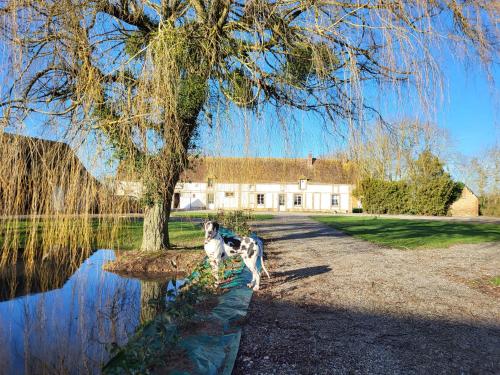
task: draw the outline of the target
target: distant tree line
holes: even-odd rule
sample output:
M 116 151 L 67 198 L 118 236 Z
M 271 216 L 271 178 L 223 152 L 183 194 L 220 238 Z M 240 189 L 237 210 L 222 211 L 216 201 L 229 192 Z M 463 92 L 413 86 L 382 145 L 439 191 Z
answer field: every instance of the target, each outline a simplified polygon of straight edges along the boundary
M 493 193 L 485 195 L 479 197 L 480 205 L 480 214 L 486 216 L 496 216 L 500 217 L 500 193 Z
M 459 182 L 454 182 L 450 175 L 444 170 L 443 165 L 437 156 L 427 150 L 422 152 L 414 162 L 409 165 L 408 177 L 402 180 L 390 181 L 385 179 L 369 177 L 362 179 L 353 194 L 361 199 L 364 211 L 368 213 L 383 214 L 394 214 L 439 215 L 446 215 L 450 206 L 460 195 L 464 185 Z

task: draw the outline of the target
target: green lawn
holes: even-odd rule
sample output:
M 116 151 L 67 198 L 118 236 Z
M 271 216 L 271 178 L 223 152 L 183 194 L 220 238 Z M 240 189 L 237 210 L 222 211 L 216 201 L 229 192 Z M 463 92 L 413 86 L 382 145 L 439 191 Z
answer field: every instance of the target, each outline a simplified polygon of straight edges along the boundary
M 114 236 L 108 236 L 110 226 L 114 224 L 110 221 L 100 220 L 94 219 L 91 224 L 93 235 L 93 243 L 92 247 L 96 249 L 103 248 L 114 248 L 124 250 L 140 249 L 142 239 L 143 219 L 135 219 L 125 220 L 116 227 L 116 232 Z M 187 222 L 169 222 L 169 228 L 171 243 L 176 247 L 202 248 L 203 244 L 203 232 L 199 224 Z M 20 247 L 24 247 L 26 240 L 26 236 L 32 223 L 27 220 L 21 220 L 16 223 L 15 231 L 19 234 Z M 3 244 L 5 226 L 14 224 L 0 221 L 0 249 Z M 43 226 L 47 224 L 42 221 L 37 224 L 37 233 L 40 234 L 43 230 Z M 111 244 L 109 239 L 111 237 L 115 240 Z
M 325 217 L 312 217 L 318 221 L 324 223 L 355 237 L 360 238 L 378 244 L 398 248 L 437 248 L 448 247 L 455 244 L 477 243 L 486 242 L 500 241 L 500 225 L 490 224 L 463 223 L 448 221 L 394 219 L 388 218 L 366 217 L 332 216 Z
M 177 212 L 173 212 L 171 216 L 173 217 L 190 218 L 208 219 L 211 215 L 215 215 L 215 212 L 199 211 L 179 211 Z M 250 213 L 248 216 L 248 221 L 254 221 L 267 220 L 272 219 L 275 215 L 267 214 Z
M 195 223 L 185 222 L 177 222 L 171 221 L 169 224 L 170 241 L 174 247 L 203 248 L 203 240 L 204 234 L 200 225 Z M 142 236 L 143 222 L 141 218 L 125 224 L 119 228 L 117 239 L 117 247 L 124 250 L 135 249 L 139 249 L 142 241 Z

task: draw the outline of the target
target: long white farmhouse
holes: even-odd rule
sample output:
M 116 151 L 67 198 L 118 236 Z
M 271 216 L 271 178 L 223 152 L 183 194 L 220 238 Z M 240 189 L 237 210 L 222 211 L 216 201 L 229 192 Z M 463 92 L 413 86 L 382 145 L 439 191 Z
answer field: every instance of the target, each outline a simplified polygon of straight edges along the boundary
M 310 156 L 306 159 L 271 158 L 219 158 L 205 157 L 194 162 L 189 170 L 185 172 L 176 187 L 172 207 L 179 210 L 222 209 L 246 209 L 268 211 L 309 211 L 352 212 L 352 209 L 358 207 L 358 201 L 352 197 L 353 181 L 353 171 L 348 162 L 331 159 L 316 159 Z M 118 183 L 116 194 L 140 197 L 142 187 L 140 182 L 123 179 Z

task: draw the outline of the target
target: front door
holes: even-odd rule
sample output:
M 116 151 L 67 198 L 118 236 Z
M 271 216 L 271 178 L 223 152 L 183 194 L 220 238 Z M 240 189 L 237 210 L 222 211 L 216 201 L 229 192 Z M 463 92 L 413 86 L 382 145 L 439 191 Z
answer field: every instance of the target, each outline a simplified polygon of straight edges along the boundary
M 314 193 L 313 196 L 313 209 L 316 210 L 320 210 L 321 206 L 321 197 L 320 193 Z
M 279 194 L 279 211 L 284 211 L 286 210 L 285 201 L 286 203 L 286 198 L 285 194 Z
M 209 210 L 214 210 L 215 208 L 215 196 L 213 192 L 208 192 L 207 195 L 207 205 Z

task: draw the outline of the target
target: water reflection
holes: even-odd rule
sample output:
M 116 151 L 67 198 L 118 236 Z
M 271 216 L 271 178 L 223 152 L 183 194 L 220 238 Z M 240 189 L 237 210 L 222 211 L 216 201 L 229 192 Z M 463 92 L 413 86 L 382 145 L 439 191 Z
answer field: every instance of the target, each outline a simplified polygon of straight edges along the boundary
M 109 358 L 108 350 L 112 344 L 124 345 L 141 321 L 152 318 L 161 304 L 149 304 L 151 297 L 163 302 L 167 288 L 175 288 L 172 283 L 167 284 L 150 281 L 145 282 L 135 279 L 129 279 L 102 270 L 102 264 L 114 258 L 114 252 L 109 250 L 99 250 L 87 259 L 63 285 L 56 283 L 53 290 L 0 302 L 0 374 L 99 374 L 101 367 Z
M 146 281 L 141 281 L 141 323 L 146 322 L 152 319 L 160 312 L 163 307 L 163 303 L 165 294 L 166 283 L 160 283 L 153 281 L 148 281 L 144 280 Z
M 39 293 L 61 288 L 73 274 L 81 265 L 85 259 L 76 260 L 56 262 L 50 259 L 44 260 L 40 259 L 35 266 L 27 269 L 24 263 L 20 261 L 13 265 L 7 265 L 0 269 L 0 302 L 29 294 Z

